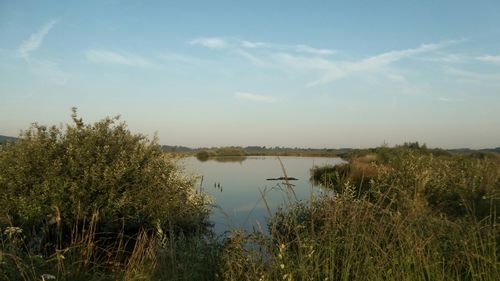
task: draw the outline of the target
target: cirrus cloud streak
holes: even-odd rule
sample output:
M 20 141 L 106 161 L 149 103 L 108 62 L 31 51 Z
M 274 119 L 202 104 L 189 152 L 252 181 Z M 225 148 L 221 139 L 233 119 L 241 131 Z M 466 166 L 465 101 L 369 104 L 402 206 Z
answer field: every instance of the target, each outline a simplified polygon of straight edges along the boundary
M 235 95 L 234 96 L 239 99 L 251 101 L 256 102 L 260 102 L 271 103 L 276 101 L 276 98 L 272 96 L 261 95 L 245 92 L 237 92 L 233 94 Z

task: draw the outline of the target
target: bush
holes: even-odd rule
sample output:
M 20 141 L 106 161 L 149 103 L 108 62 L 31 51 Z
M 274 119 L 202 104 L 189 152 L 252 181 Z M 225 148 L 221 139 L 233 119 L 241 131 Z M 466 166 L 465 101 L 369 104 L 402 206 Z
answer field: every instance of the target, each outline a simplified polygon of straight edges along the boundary
M 210 155 L 208 151 L 204 150 L 200 151 L 196 153 L 196 158 L 200 161 L 207 161 L 209 159 Z
M 156 141 L 149 141 L 145 136 L 131 133 L 123 122 L 118 122 L 120 117 L 106 118 L 93 124 L 85 124 L 73 108 L 72 123 L 64 128 L 55 126 L 49 127 L 33 124 L 31 128 L 21 133 L 18 141 L 4 144 L 0 149 L 0 223 L 0 227 L 15 226 L 23 228 L 26 233 L 44 233 L 44 226 L 56 225 L 64 230 L 76 226 L 93 216 L 98 216 L 97 228 L 100 232 L 134 234 L 141 230 L 154 229 L 160 227 L 168 231 L 191 232 L 204 225 L 209 213 L 205 196 L 194 192 L 194 178 L 184 175 L 175 162 L 165 157 Z
M 224 148 L 219 148 L 215 151 L 217 156 L 243 156 L 247 155 L 245 151 L 240 147 L 222 147 Z
M 322 166 L 314 166 L 310 171 L 311 176 L 310 180 L 315 184 L 324 186 L 324 187 L 336 189 L 338 191 L 337 187 L 343 183 L 347 178 L 349 174 L 349 168 L 350 168 L 349 164 L 343 164 L 331 165 L 327 164 Z

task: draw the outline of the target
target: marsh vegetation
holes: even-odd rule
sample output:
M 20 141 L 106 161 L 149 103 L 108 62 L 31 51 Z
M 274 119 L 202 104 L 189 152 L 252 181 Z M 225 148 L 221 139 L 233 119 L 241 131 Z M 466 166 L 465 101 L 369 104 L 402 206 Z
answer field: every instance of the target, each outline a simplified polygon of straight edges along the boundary
M 266 230 L 232 230 L 220 236 L 215 236 L 208 220 L 212 204 L 207 195 L 196 191 L 196 180 L 172 159 L 165 155 L 155 140 L 149 141 L 144 136 L 132 134 L 117 118 L 107 118 L 94 124 L 86 124 L 73 112 L 73 123 L 63 128 L 35 125 L 21 134 L 18 140 L 0 146 L 0 280 L 342 280 L 499 280 L 500 229 L 497 212 L 500 206 L 500 159 L 496 154 L 478 155 L 452 154 L 409 144 L 392 148 L 384 147 L 351 153 L 346 164 L 312 169 L 312 178 L 335 191 L 334 196 L 314 194 L 308 200 L 296 201 L 293 196 L 285 196 L 289 200 L 275 212 L 268 210 Z

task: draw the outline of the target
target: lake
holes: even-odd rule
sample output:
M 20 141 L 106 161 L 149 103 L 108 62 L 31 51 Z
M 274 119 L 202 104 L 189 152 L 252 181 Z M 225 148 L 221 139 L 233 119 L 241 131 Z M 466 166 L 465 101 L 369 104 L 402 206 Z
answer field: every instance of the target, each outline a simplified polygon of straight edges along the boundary
M 272 212 L 289 199 L 294 200 L 292 195 L 284 191 L 288 188 L 282 180 L 270 181 L 265 179 L 284 177 L 278 157 L 274 156 L 250 156 L 245 158 L 231 157 L 226 157 L 201 161 L 194 157 L 183 158 L 182 162 L 188 171 L 203 177 L 203 182 L 198 181 L 197 189 L 201 186 L 203 191 L 207 192 L 212 196 L 213 202 L 217 207 L 214 209 L 210 219 L 214 224 L 214 231 L 219 234 L 234 228 L 242 228 L 248 231 L 254 229 L 266 231 L 267 227 L 265 220 L 268 212 L 265 201 Z M 330 192 L 312 184 L 310 180 L 310 170 L 314 165 L 335 164 L 344 163 L 343 159 L 330 157 L 302 157 L 280 156 L 288 177 L 293 177 L 299 179 L 288 182 L 294 185 L 293 189 L 297 200 L 308 200 L 314 194 L 325 192 Z M 263 193 L 266 201 L 262 200 Z

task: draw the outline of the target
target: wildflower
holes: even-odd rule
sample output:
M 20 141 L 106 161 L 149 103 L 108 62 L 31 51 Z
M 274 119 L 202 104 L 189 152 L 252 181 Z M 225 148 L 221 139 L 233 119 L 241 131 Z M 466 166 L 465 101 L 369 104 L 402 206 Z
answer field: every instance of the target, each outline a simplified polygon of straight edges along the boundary
M 285 265 L 284 264 L 280 264 L 280 268 L 283 269 L 285 268 Z
M 50 274 L 43 274 L 41 275 L 42 281 L 50 280 L 54 280 L 57 278 L 54 275 Z
M 21 234 L 22 233 L 22 229 L 18 227 L 6 227 L 4 231 L 4 234 L 8 236 L 9 237 L 11 237 L 17 234 Z

